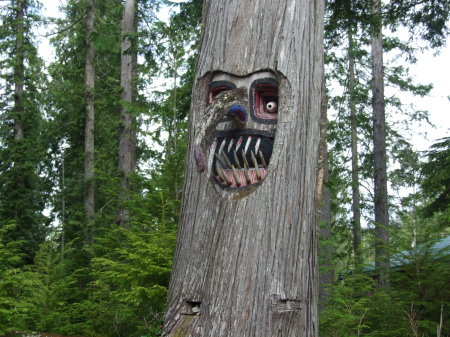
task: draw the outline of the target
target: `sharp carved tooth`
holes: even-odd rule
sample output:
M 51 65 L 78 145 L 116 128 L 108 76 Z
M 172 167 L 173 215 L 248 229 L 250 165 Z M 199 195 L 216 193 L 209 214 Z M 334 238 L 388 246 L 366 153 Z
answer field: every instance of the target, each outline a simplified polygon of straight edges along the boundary
M 241 183 L 238 176 L 236 172 L 236 170 L 234 166 L 231 166 L 233 176 L 235 180 L 236 184 L 237 185 L 241 185 Z
M 216 153 L 215 154 L 216 158 L 219 162 L 222 167 L 226 167 L 226 165 L 220 156 Z
M 224 152 L 223 155 L 223 157 L 225 160 L 229 168 L 233 167 L 232 166 L 232 165 L 227 156 Z
M 265 161 L 264 157 L 261 151 L 258 152 L 258 153 L 260 160 L 264 167 L 265 168 L 267 168 L 267 165 Z
M 248 167 L 245 167 L 244 171 L 243 169 L 244 175 L 248 184 L 251 184 L 251 180 L 248 174 Z
M 245 153 L 246 153 L 250 144 L 252 137 L 250 136 L 249 135 L 245 146 Z
M 261 138 L 259 136 L 256 142 L 255 149 L 255 154 L 257 154 L 259 150 L 259 147 L 261 142 Z
M 240 170 L 241 168 L 241 167 L 239 159 L 238 159 L 236 151 L 235 150 L 233 154 L 235 162 L 235 163 Z
M 219 167 L 218 170 L 219 176 L 225 181 L 226 181 L 227 184 L 230 185 L 232 184 L 230 180 L 227 176 L 223 169 Z
M 218 153 L 221 154 L 226 143 L 226 139 L 224 138 L 220 146 Z
M 227 153 L 228 152 L 229 154 L 234 141 L 234 139 L 231 139 L 229 144 L 228 147 Z
M 251 152 L 251 156 L 255 169 L 257 178 L 260 179 L 260 175 L 258 165 L 257 160 L 252 150 Z
M 242 136 L 240 137 L 239 138 L 236 143 L 236 153 L 239 149 L 239 148 L 243 141 L 243 137 Z
M 244 168 L 249 168 L 249 164 L 246 157 L 244 150 L 242 150 L 242 156 L 244 163 Z

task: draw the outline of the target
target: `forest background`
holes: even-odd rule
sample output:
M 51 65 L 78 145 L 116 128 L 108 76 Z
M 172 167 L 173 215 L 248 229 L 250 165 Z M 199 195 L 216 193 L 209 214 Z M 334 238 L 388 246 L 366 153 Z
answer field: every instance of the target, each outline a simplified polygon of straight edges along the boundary
M 159 336 L 173 257 L 182 191 L 188 113 L 200 30 L 202 0 L 180 2 L 149 0 L 89 0 L 60 2 L 58 17 L 47 16 L 36 0 L 0 1 L 0 94 L 0 335 L 32 331 L 68 335 L 99 336 Z M 450 336 L 449 252 L 450 242 L 450 158 L 448 73 L 446 44 L 450 6 L 449 1 L 389 1 L 376 16 L 365 1 L 334 0 L 327 3 L 326 24 L 326 86 L 328 94 L 327 152 L 328 176 L 325 186 L 320 226 L 321 280 L 321 336 Z M 386 34 L 383 38 L 388 180 L 389 184 L 389 222 L 385 226 L 390 238 L 385 244 L 390 263 L 388 284 L 378 284 L 375 248 L 378 237 L 374 221 L 373 132 L 372 117 L 371 28 L 376 20 Z M 440 66 L 430 57 L 420 75 L 437 72 L 445 85 L 435 93 L 430 83 L 417 84 L 408 69 L 424 56 L 442 52 Z M 417 138 L 430 127 L 430 120 L 438 124 L 431 132 L 431 144 Z M 52 46 L 53 58 L 43 61 Z M 50 47 L 43 47 L 42 39 L 50 39 Z

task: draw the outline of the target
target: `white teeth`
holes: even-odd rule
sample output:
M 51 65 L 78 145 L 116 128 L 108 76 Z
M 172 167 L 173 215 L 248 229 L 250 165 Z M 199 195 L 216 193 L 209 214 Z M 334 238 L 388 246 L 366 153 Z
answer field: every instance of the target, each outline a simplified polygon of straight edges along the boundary
M 221 168 L 219 168 L 218 172 L 220 176 L 223 180 L 227 182 L 228 185 L 231 185 L 232 184 L 230 180 L 227 176 L 223 169 Z
M 244 175 L 248 184 L 251 184 L 251 180 L 248 174 L 248 167 L 247 167 L 243 170 L 244 174 Z
M 223 155 L 223 157 L 225 160 L 229 168 L 233 167 L 232 166 L 232 165 L 227 156 L 224 152 Z
M 260 175 L 258 165 L 257 160 L 252 150 L 251 153 L 251 157 L 255 168 L 256 174 L 258 179 L 260 179 Z
M 240 137 L 239 138 L 236 143 L 236 149 L 234 150 L 238 151 L 240 146 L 241 145 L 243 141 L 243 137 L 242 136 Z
M 264 157 L 261 151 L 258 152 L 258 153 L 260 160 L 264 167 L 265 168 L 267 168 L 267 165 L 265 161 Z
M 251 142 L 252 137 L 250 136 L 249 136 L 246 143 L 245 148 L 245 153 L 246 153 Z
M 233 176 L 235 180 L 236 184 L 237 185 L 241 185 L 241 183 L 238 176 L 236 172 L 236 170 L 234 166 L 231 166 Z
M 236 151 L 234 151 L 233 154 L 235 163 L 240 170 L 241 168 L 241 167 L 239 159 L 238 159 Z
M 249 168 L 249 164 L 246 158 L 244 150 L 242 150 L 242 155 L 244 163 L 244 167 L 246 168 Z
M 260 143 L 261 143 L 261 139 L 259 136 L 256 142 L 255 149 L 255 150 L 256 155 L 259 151 Z
M 215 152 L 216 159 L 219 161 L 220 165 L 220 166 L 225 167 L 226 167 L 226 165 L 220 156 L 216 153 Z
M 226 139 L 224 139 L 221 144 L 218 152 L 220 154 L 222 153 L 223 149 L 224 148 L 226 143 Z
M 233 144 L 234 140 L 235 139 L 231 139 L 229 144 L 228 147 L 227 152 L 229 153 Z
M 262 138 L 255 135 L 253 138 L 257 137 L 255 143 L 254 148 L 249 148 L 252 141 L 252 136 L 240 136 L 235 138 L 228 137 L 224 138 L 220 144 L 218 151 L 214 154 L 215 160 L 216 179 L 222 184 L 232 187 L 243 187 L 251 185 L 262 180 L 268 167 L 261 148 Z M 240 150 L 242 161 L 238 156 L 238 150 Z M 256 177 L 252 175 L 251 170 L 254 170 Z M 250 158 L 252 163 L 250 166 L 248 158 Z M 249 150 L 249 155 L 246 155 Z

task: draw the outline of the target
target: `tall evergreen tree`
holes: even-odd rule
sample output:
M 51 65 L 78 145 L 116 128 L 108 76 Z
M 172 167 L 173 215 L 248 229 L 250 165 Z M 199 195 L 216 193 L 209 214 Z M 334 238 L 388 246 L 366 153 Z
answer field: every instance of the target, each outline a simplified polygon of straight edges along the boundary
M 375 261 L 378 268 L 378 281 L 381 287 L 386 287 L 389 285 L 389 255 L 388 251 L 389 237 L 389 219 L 388 206 L 387 173 L 386 127 L 384 85 L 384 78 L 382 30 L 381 0 L 372 0 L 372 7 L 371 43 L 372 71 L 372 81 L 371 85 L 372 91 L 373 126 L 374 180 L 374 195 L 375 249 Z
M 94 104 L 95 100 L 94 92 L 95 88 L 95 71 L 94 67 L 95 55 L 95 51 L 93 38 L 95 18 L 95 0 L 88 0 L 86 27 L 86 58 L 85 75 L 86 109 L 85 132 L 85 170 L 84 174 L 85 182 L 85 201 L 86 223 L 87 230 L 86 237 L 87 242 L 92 244 L 94 239 L 95 192 L 94 173 L 94 153 L 95 149 L 94 142 L 95 110 Z
M 43 192 L 43 180 L 40 176 L 41 164 L 44 154 L 44 149 L 41 141 L 42 113 L 40 109 L 43 105 L 43 94 L 42 90 L 45 80 L 42 70 L 43 64 L 37 53 L 33 32 L 39 22 L 39 2 L 24 0 L 14 0 L 2 6 L 2 23 L 0 27 L 1 73 L 1 95 L 0 160 L 0 223 L 3 227 L 9 223 L 15 223 L 15 230 L 9 232 L 5 239 L 12 241 L 19 241 L 24 259 L 21 263 L 31 263 L 40 243 L 44 240 L 46 229 L 46 222 L 42 212 L 44 208 Z

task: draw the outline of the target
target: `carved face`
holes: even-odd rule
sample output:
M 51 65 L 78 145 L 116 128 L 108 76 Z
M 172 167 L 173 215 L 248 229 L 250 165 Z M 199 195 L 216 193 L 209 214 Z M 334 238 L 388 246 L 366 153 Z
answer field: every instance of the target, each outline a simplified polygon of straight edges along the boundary
M 246 194 L 259 186 L 268 174 L 272 158 L 278 115 L 278 79 L 272 72 L 265 71 L 256 73 L 243 77 L 239 77 L 223 73 L 214 74 L 209 87 L 207 115 L 211 124 L 210 136 L 212 140 L 206 145 L 208 154 L 208 167 L 210 171 L 212 181 L 220 191 L 241 193 Z

